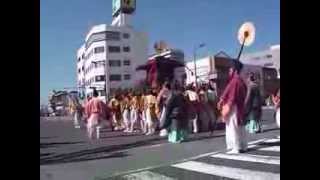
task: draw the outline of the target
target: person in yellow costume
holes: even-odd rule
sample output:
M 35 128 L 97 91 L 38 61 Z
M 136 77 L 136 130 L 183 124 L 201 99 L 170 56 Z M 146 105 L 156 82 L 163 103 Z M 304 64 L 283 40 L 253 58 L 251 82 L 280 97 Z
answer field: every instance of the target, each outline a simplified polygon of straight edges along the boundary
M 122 95 L 121 102 L 121 110 L 123 122 L 125 127 L 124 132 L 129 132 L 130 128 L 130 100 L 129 93 L 126 93 Z
M 149 89 L 145 97 L 145 101 L 146 117 L 146 126 L 147 130 L 146 131 L 146 135 L 151 135 L 155 133 L 155 127 L 157 119 L 156 108 L 157 101 L 156 97 L 153 92 Z
M 68 107 L 69 105 L 69 111 L 72 116 L 73 116 L 74 120 L 74 127 L 79 129 L 80 127 L 81 129 L 81 124 L 82 112 L 82 107 L 80 103 L 79 104 L 79 100 L 75 97 L 69 97 L 69 102 Z
M 141 96 L 136 93 L 132 94 L 129 95 L 131 95 L 130 108 L 130 119 L 131 121 L 130 128 L 129 132 L 133 132 L 134 130 L 135 125 L 139 122 L 139 109 L 141 98 Z
M 112 112 L 113 123 L 115 124 L 115 128 L 114 129 L 116 130 L 120 130 L 122 128 L 121 115 L 121 109 L 120 104 L 119 97 L 120 96 L 116 95 L 109 101 L 109 107 L 111 108 Z
M 139 103 L 139 107 L 140 123 L 140 127 L 143 133 L 146 134 L 147 131 L 146 126 L 147 122 L 146 124 L 146 99 L 145 101 L 146 97 L 146 91 L 144 90 L 141 95 Z

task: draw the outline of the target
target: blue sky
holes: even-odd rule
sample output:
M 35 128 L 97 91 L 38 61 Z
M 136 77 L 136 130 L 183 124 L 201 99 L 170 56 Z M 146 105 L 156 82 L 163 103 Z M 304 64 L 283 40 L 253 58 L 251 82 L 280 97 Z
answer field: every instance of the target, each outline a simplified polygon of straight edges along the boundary
M 280 0 L 274 0 L 178 0 L 137 0 L 137 7 L 133 21 L 133 26 L 138 30 L 147 32 L 149 36 L 149 52 L 153 53 L 153 43 L 158 40 L 164 40 L 172 47 L 180 48 L 185 51 L 186 56 L 190 56 L 194 45 L 204 42 L 207 46 L 198 51 L 200 54 L 215 53 L 221 50 L 232 56 L 236 56 L 239 49 L 239 45 L 237 39 L 237 31 L 240 25 L 246 21 L 253 21 L 256 27 L 256 40 L 252 46 L 243 50 L 246 52 L 252 52 L 266 49 L 271 45 L 280 43 Z M 76 52 L 84 40 L 86 34 L 92 25 L 107 23 L 110 24 L 112 19 L 112 0 L 40 0 L 40 11 L 40 95 L 42 101 L 46 101 L 50 90 L 54 89 L 58 90 L 67 87 L 74 87 L 76 84 Z

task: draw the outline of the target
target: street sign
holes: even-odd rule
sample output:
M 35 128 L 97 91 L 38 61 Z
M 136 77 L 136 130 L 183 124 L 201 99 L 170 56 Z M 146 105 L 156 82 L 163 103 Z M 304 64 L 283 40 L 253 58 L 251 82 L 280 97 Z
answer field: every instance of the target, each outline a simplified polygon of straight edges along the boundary
M 114 15 L 120 10 L 121 4 L 121 0 L 113 0 L 112 5 L 112 15 Z
M 214 73 L 209 75 L 209 79 L 217 79 L 217 75 L 218 74 Z
M 112 16 L 115 16 L 120 12 L 127 14 L 131 14 L 135 11 L 136 7 L 136 0 L 113 0 L 112 7 Z

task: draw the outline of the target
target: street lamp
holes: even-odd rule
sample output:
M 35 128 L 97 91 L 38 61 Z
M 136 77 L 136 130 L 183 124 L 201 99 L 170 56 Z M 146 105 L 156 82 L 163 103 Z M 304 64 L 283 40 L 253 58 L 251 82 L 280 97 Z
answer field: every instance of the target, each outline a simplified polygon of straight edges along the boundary
M 105 80 L 104 90 L 105 92 L 105 98 L 106 104 L 108 102 L 107 89 L 107 74 L 106 61 L 102 60 L 103 61 L 92 61 L 93 64 L 97 64 L 100 63 L 104 66 Z
M 196 59 L 196 51 L 201 48 L 202 48 L 207 44 L 204 43 L 203 43 L 199 44 L 199 45 L 195 47 L 193 52 L 194 58 L 193 57 L 194 61 L 194 67 L 195 69 L 194 68 L 195 80 L 195 84 L 197 88 L 197 74 Z

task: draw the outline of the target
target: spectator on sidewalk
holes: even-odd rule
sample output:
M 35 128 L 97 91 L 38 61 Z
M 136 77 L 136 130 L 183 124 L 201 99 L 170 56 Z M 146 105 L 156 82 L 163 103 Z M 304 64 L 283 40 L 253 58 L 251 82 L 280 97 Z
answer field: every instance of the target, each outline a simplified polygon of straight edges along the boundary
M 221 109 L 222 118 L 226 125 L 226 138 L 227 150 L 231 149 L 230 153 L 238 153 L 246 150 L 247 148 L 246 133 L 243 122 L 244 122 L 244 110 L 245 110 L 244 106 L 246 95 L 246 86 L 240 75 L 243 66 L 241 62 L 236 60 L 232 61 L 232 65 L 229 70 L 229 81 L 222 95 L 218 104 L 218 108 Z

